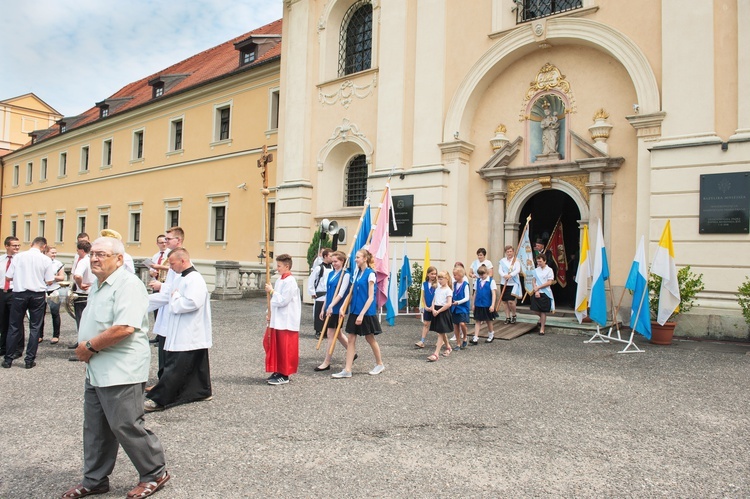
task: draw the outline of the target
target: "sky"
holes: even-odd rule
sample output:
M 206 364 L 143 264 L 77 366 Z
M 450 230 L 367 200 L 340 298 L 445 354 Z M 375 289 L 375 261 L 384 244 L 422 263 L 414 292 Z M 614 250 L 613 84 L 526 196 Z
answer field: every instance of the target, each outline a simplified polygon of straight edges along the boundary
M 157 72 L 202 51 L 220 44 L 282 17 L 282 0 L 184 0 L 177 2 L 162 0 L 0 0 L 0 10 L 3 14 L 3 26 L 0 32 L 0 101 L 32 92 L 64 116 L 75 116 L 87 110 L 128 84 Z

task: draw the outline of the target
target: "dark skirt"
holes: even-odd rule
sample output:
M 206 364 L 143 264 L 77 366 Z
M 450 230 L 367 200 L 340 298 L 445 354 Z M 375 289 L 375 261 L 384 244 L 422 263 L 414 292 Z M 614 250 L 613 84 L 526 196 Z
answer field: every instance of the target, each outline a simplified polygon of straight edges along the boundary
M 338 314 L 330 314 L 332 315 L 328 318 L 327 329 L 334 329 L 334 330 L 338 327 L 338 323 L 340 315 Z
M 535 294 L 531 294 L 531 298 L 530 309 L 533 311 L 543 313 L 549 313 L 551 309 L 551 302 L 549 297 L 545 293 L 540 293 L 540 297 L 536 299 Z
M 454 331 L 451 313 L 449 311 L 445 311 L 435 316 L 433 316 L 430 322 L 429 330 L 434 332 L 441 333 L 448 333 Z
M 475 322 L 492 321 L 498 318 L 498 314 L 495 312 L 490 312 L 488 307 L 475 307 L 474 312 L 474 318 Z
M 179 351 L 175 352 L 165 351 L 165 363 L 163 372 L 157 383 L 146 396 L 161 406 L 171 406 L 204 399 L 212 395 L 212 391 L 209 365 L 208 348 L 190 351 Z
M 509 284 L 509 285 L 505 287 L 505 292 L 501 295 L 501 300 L 506 302 L 510 301 L 514 301 L 518 298 L 512 294 L 513 288 L 513 286 Z
M 364 336 L 372 334 L 375 335 L 382 333 L 377 317 L 378 316 L 365 315 L 361 324 L 357 326 L 356 321 L 359 314 L 349 314 L 345 330 L 348 334 L 355 334 L 359 336 Z
M 423 317 L 422 317 L 424 322 L 431 322 L 433 316 L 431 311 L 426 310 L 424 311 L 423 312 Z
M 324 319 L 320 320 L 320 314 L 325 303 L 325 299 L 320 301 L 314 301 L 314 329 L 316 332 L 322 332 L 323 327 L 325 318 L 324 314 Z
M 462 323 L 467 324 L 469 323 L 469 314 L 467 313 L 457 313 L 451 312 L 451 316 L 452 324 L 457 325 Z

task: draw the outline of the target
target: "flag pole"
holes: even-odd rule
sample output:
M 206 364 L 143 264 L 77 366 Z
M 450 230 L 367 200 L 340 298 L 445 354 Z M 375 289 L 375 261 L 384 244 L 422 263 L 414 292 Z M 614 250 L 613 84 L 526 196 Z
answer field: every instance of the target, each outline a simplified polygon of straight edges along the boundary
M 528 229 L 529 224 L 531 220 L 531 214 L 529 214 L 527 218 L 527 222 L 519 240 L 518 246 L 513 258 L 509 271 L 509 275 L 512 270 L 517 258 L 518 251 L 520 251 L 520 247 L 523 242 L 526 233 Z M 506 280 L 505 284 L 504 284 L 497 303 L 495 306 L 495 310 L 497 311 L 498 307 L 501 302 L 508 284 L 508 280 Z
M 554 235 L 558 225 L 560 224 L 561 220 L 561 215 L 560 215 L 553 229 L 552 234 Z M 550 237 L 544 250 L 544 252 L 548 251 L 552 242 L 552 237 Z
M 342 284 L 343 273 L 347 268 L 349 261 L 349 256 L 351 253 L 356 242 L 356 237 L 362 225 L 366 211 L 370 206 L 370 198 L 366 198 L 356 231 L 354 233 L 354 237 L 350 244 L 350 248 L 342 268 L 342 274 L 339 278 L 335 292 L 334 297 L 338 295 Z M 326 315 L 321 334 L 316 346 L 316 350 L 319 350 L 324 337 L 326 336 L 327 327 L 330 317 L 331 316 Z
M 353 294 L 354 283 L 352 279 L 352 282 L 340 311 L 338 324 L 328 354 L 332 355 L 343 324 L 343 318 L 346 314 Z M 375 219 L 377 223 L 384 200 L 385 202 L 385 197 L 388 193 L 390 188 L 390 181 L 391 177 L 389 176 L 378 207 Z M 375 229 L 375 225 L 373 225 L 370 230 L 364 245 L 368 245 L 372 237 L 372 235 Z M 356 235 L 352 244 L 350 252 L 354 249 L 354 244 L 356 244 Z

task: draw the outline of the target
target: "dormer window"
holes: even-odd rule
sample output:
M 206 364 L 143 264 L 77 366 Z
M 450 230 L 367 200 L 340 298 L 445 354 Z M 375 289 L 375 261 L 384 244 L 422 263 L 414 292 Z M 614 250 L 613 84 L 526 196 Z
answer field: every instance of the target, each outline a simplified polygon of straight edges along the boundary
M 109 106 L 107 105 L 104 105 L 100 106 L 100 118 L 104 118 L 108 116 L 109 114 Z
M 67 130 L 66 122 L 62 121 L 59 121 L 58 123 L 59 127 L 59 131 L 61 134 L 66 132 Z
M 162 83 L 158 83 L 153 86 L 153 98 L 157 98 L 163 96 L 164 92 L 164 84 Z
M 278 44 L 281 39 L 280 35 L 267 34 L 269 35 L 252 35 L 248 38 L 234 44 L 235 49 L 239 52 L 239 65 L 242 66 L 254 63 L 264 55 L 269 50 Z
M 248 47 L 240 51 L 240 65 L 250 64 L 256 60 L 256 46 L 252 43 L 252 47 Z
M 152 98 L 158 98 L 165 95 L 174 87 L 191 74 L 168 74 L 160 75 L 148 81 L 148 85 L 152 87 Z

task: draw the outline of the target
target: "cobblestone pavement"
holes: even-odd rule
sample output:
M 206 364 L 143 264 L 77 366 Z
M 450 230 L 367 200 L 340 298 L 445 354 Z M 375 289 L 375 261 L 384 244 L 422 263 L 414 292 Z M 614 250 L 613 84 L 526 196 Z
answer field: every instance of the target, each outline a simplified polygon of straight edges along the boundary
M 333 380 L 329 374 L 342 366 L 343 351 L 336 350 L 332 372 L 312 372 L 324 354 L 314 349 L 311 307 L 304 307 L 300 351 L 300 371 L 287 386 L 267 386 L 262 345 L 265 300 L 213 302 L 214 345 L 210 356 L 215 399 L 148 415 L 147 424 L 162 440 L 173 478 L 157 498 L 238 497 L 750 497 L 750 415 L 748 399 L 750 345 L 683 341 L 667 348 L 639 342 L 647 352 L 620 356 L 618 345 L 585 345 L 583 335 L 529 334 L 509 342 L 482 344 L 427 364 L 428 351 L 413 348 L 421 326 L 414 317 L 402 317 L 379 337 L 386 369 L 380 376 L 368 376 L 374 360 L 367 344 L 360 341 L 353 379 Z M 26 370 L 21 362 L 1 371 L 3 440 L 0 450 L 0 498 L 53 498 L 80 480 L 82 461 L 82 423 L 83 365 L 68 361 L 69 351 L 62 345 L 73 338 L 73 321 L 65 316 L 61 346 L 41 344 L 36 369 Z M 121 450 L 107 497 L 124 496 L 138 480 L 133 466 Z

